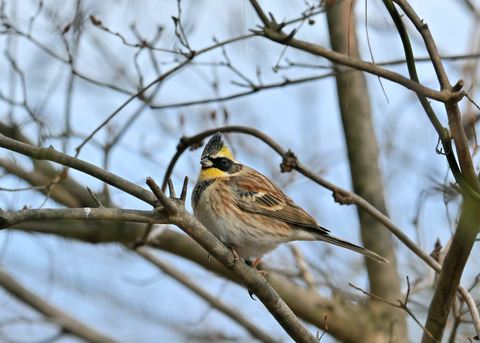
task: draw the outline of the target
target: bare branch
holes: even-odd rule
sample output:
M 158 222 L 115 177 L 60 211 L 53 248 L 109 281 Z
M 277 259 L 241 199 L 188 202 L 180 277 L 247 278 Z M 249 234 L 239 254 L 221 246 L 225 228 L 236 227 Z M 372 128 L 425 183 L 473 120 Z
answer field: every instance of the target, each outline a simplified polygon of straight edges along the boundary
M 126 221 L 144 223 L 168 223 L 167 217 L 164 212 L 156 211 L 155 212 L 149 211 L 122 209 L 100 207 L 98 208 L 86 208 L 52 209 L 27 209 L 13 212 L 0 210 L 0 229 L 5 229 L 18 224 L 31 221 L 44 220 L 94 220 L 117 221 Z
M 451 86 L 444 68 L 434 40 L 429 29 L 427 24 L 422 21 L 407 1 L 403 0 L 392 0 L 396 3 L 401 7 L 404 12 L 415 26 L 421 35 L 424 41 L 426 47 L 429 54 L 430 59 L 435 69 L 442 90 L 450 90 Z
M 436 91 L 411 80 L 399 74 L 377 66 L 375 64 L 363 61 L 344 54 L 335 52 L 320 46 L 293 38 L 279 30 L 272 23 L 264 27 L 262 31 L 256 31 L 255 33 L 270 39 L 281 44 L 287 45 L 328 59 L 335 63 L 347 66 L 373 74 L 399 84 L 415 92 L 423 95 L 429 98 L 443 102 L 458 101 L 465 95 L 461 92 L 441 91 Z M 253 6 L 260 18 L 266 17 L 261 8 Z M 256 3 L 256 1 L 251 0 L 251 4 Z
M 204 104 L 222 102 L 227 101 L 254 94 L 258 92 L 258 91 L 283 87 L 293 85 L 314 81 L 334 76 L 336 74 L 333 72 L 320 75 L 301 78 L 295 79 L 285 79 L 280 82 L 276 82 L 268 84 L 248 84 L 249 90 L 242 92 L 235 93 L 228 95 L 203 99 L 166 104 L 153 104 L 149 106 L 153 109 L 159 109 L 174 108 L 190 106 Z
M 45 148 L 39 148 L 32 145 L 20 142 L 0 134 L 0 147 L 40 160 L 49 160 L 83 172 L 101 180 L 138 198 L 154 206 L 157 202 L 152 193 L 128 181 L 117 176 L 116 175 L 82 160 L 70 156 L 57 151 L 53 147 Z
M 357 290 L 361 291 L 364 294 L 370 297 L 387 304 L 393 307 L 398 307 L 396 308 L 402 309 L 409 314 L 416 323 L 421 327 L 423 331 L 438 343 L 434 338 L 430 332 L 423 326 L 413 313 L 407 306 L 408 302 L 408 298 L 410 290 L 410 284 L 407 275 L 407 281 L 408 287 L 407 292 L 405 297 L 405 301 L 400 301 L 402 300 L 397 299 L 398 304 L 394 303 L 376 295 L 366 291 L 359 287 L 351 283 L 348 284 Z
M 155 255 L 147 247 L 142 247 L 136 250 L 140 255 L 152 263 L 164 272 L 182 284 L 203 299 L 213 307 L 226 315 L 243 327 L 255 338 L 263 342 L 276 342 L 277 340 L 273 338 L 262 330 L 256 325 L 243 316 L 241 314 L 239 310 L 233 308 L 205 290 L 194 282 L 186 275 L 164 262 Z
M 169 213 L 169 218 L 172 224 L 176 225 L 191 237 L 204 248 L 221 263 L 230 270 L 235 277 L 250 291 L 255 294 L 284 329 L 295 341 L 310 342 L 317 342 L 315 337 L 309 331 L 299 320 L 292 311 L 278 295 L 275 291 L 260 273 L 255 269 L 235 258 L 230 248 L 228 248 L 215 236 L 201 224 L 198 220 L 185 210 L 184 205 L 179 199 L 173 199 L 167 198 L 151 178 L 149 178 L 149 185 L 156 194 L 160 202 Z

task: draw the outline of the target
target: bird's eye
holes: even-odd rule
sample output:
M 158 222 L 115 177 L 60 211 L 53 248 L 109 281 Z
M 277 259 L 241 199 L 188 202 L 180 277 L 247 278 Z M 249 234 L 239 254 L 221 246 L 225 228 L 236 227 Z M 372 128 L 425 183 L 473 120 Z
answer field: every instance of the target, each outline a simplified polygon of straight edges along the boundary
M 224 157 L 220 157 L 212 159 L 213 164 L 216 168 L 221 170 L 224 171 L 229 171 L 234 162 L 229 159 Z

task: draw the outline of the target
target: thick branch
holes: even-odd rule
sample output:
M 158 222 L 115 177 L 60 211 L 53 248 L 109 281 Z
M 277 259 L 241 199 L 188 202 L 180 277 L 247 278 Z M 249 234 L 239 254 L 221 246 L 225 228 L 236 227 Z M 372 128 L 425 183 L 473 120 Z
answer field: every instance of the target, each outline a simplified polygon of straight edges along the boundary
M 447 103 L 445 105 L 448 117 L 449 126 L 454 140 L 459 163 L 462 173 L 462 175 L 472 189 L 478 193 L 480 192 L 480 186 L 475 171 L 467 138 L 462 124 L 460 111 L 457 103 Z
M 100 208 L 49 209 L 29 209 L 11 212 L 0 210 L 0 229 L 4 229 L 22 223 L 33 221 L 72 220 L 92 220 L 115 221 L 126 221 L 144 223 L 168 223 L 167 217 L 165 212 L 158 211 L 146 211 L 125 209 L 107 208 L 102 207 Z
M 32 145 L 20 142 L 0 134 L 0 147 L 40 160 L 49 160 L 72 168 L 83 172 L 126 192 L 127 193 L 144 201 L 153 206 L 157 203 L 157 201 L 152 193 L 114 174 L 87 162 L 62 153 L 54 149 L 52 146 L 48 148 L 39 148 Z
M 164 207 L 170 211 L 169 216 L 171 223 L 179 227 L 210 253 L 214 257 L 221 263 L 230 270 L 235 277 L 251 292 L 255 294 L 282 327 L 295 341 L 308 342 L 317 342 L 316 338 L 310 332 L 300 321 L 260 273 L 254 268 L 248 266 L 239 259 L 234 257 L 232 251 L 222 243 L 194 217 L 186 211 L 183 200 L 167 198 L 151 178 L 147 178 L 147 182 Z
M 441 341 L 456 291 L 460 283 L 460 279 L 474 243 L 480 227 L 480 219 L 478 214 L 480 213 L 480 205 L 467 197 L 462 206 L 459 221 L 448 252 L 443 263 L 434 294 L 429 308 L 427 320 L 425 326 L 428 331 L 433 335 L 433 338 L 424 334 L 422 339 L 422 343 L 432 343 Z
M 263 342 L 274 342 L 276 341 L 269 335 L 252 322 L 245 318 L 241 313 L 211 294 L 191 280 L 188 276 L 175 269 L 168 264 L 163 262 L 148 249 L 145 247 L 140 247 L 137 251 L 140 255 L 162 270 L 164 272 L 185 286 L 215 308 L 229 317 L 247 330 L 255 338 Z

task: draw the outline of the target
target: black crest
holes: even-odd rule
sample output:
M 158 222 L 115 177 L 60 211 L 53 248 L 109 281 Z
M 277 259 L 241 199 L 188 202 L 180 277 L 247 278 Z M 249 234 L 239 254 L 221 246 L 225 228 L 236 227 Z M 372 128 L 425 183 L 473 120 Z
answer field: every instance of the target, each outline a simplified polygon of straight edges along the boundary
M 202 159 L 209 156 L 212 156 L 219 152 L 224 146 L 225 145 L 223 141 L 221 133 L 217 132 L 217 133 L 213 135 L 211 139 L 209 140 L 204 149 L 201 157 Z

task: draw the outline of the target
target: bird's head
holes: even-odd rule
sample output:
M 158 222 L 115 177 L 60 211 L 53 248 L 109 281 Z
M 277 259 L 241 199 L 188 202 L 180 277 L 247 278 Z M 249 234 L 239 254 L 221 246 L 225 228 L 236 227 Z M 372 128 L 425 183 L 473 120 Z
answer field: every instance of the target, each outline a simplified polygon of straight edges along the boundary
M 242 169 L 242 165 L 237 161 L 235 159 L 223 140 L 221 133 L 216 133 L 207 143 L 202 153 L 200 162 L 202 166 L 200 177 L 202 179 L 208 179 L 228 176 L 238 172 Z

